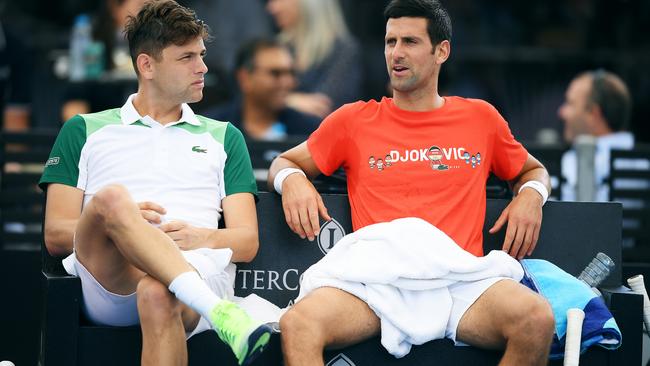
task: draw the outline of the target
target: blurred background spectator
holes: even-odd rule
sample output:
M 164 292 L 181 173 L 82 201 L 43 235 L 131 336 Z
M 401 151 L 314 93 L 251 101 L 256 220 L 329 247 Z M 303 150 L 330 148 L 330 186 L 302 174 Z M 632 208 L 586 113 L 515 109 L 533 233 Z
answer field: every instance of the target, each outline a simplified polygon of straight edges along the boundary
M 274 32 L 273 22 L 265 7 L 266 0 L 179 0 L 180 3 L 193 9 L 197 14 L 211 29 L 212 40 L 206 44 L 207 50 L 205 61 L 209 70 L 205 77 L 205 85 L 204 98 L 194 109 L 198 110 L 222 103 L 235 96 L 234 91 L 236 87 L 234 78 L 235 60 L 236 52 L 241 45 L 254 38 L 272 36 Z
M 299 81 L 296 93 L 292 93 L 288 100 L 290 106 L 301 111 L 323 117 L 344 103 L 356 101 L 360 97 L 363 72 L 358 42 L 348 31 L 338 0 L 269 0 L 267 7 L 281 31 L 279 38 L 290 47 L 295 55 Z
M 600 69 L 582 73 L 573 79 L 566 90 L 564 102 L 558 110 L 558 114 L 564 125 L 564 138 L 566 143 L 573 144 L 578 136 L 587 135 L 595 138 L 594 174 L 596 191 L 595 196 L 595 201 L 609 201 L 608 183 L 610 164 L 610 150 L 615 149 L 628 150 L 634 147 L 634 137 L 631 133 L 626 131 L 631 111 L 631 97 L 625 82 L 614 74 Z M 577 200 L 576 194 L 578 163 L 576 149 L 572 148 L 562 156 L 562 174 L 566 181 L 563 186 L 562 200 Z
M 255 140 L 283 140 L 290 136 L 307 136 L 319 126 L 320 119 L 310 114 L 306 114 L 287 106 L 287 98 L 294 89 L 296 84 L 294 59 L 292 55 L 286 47 L 273 39 L 260 38 L 248 42 L 241 47 L 236 57 L 235 72 L 240 94 L 227 104 L 213 110 L 205 112 L 205 116 L 224 121 L 230 121 L 241 130 L 245 137 Z

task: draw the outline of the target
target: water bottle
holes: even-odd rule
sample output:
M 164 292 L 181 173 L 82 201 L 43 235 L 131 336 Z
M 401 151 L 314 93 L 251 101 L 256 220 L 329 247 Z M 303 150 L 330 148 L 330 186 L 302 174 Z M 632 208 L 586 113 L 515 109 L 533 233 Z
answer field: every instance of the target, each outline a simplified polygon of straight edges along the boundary
M 589 286 L 594 288 L 600 285 L 608 276 L 615 265 L 613 261 L 610 257 L 600 251 L 596 256 L 586 267 L 581 273 L 578 278 Z
M 86 75 L 86 53 L 91 43 L 91 26 L 89 16 L 82 14 L 77 16 L 71 33 L 70 44 L 70 49 L 69 76 L 71 81 L 81 81 L 85 79 Z

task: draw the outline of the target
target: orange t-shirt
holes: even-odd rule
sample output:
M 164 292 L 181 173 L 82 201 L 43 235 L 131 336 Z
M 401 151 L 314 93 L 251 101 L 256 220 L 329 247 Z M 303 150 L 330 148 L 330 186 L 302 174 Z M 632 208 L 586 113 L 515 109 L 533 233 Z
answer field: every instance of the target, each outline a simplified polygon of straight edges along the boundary
M 492 105 L 484 101 L 457 97 L 445 97 L 445 104 L 440 108 L 425 112 L 413 112 L 398 109 L 389 98 L 345 105 L 330 115 L 308 139 L 308 147 L 314 161 L 322 173 L 329 175 L 342 166 L 346 171 L 353 226 L 354 230 L 372 224 L 404 217 L 419 217 L 441 229 L 464 249 L 477 256 L 483 255 L 482 238 L 486 201 L 486 181 L 491 171 L 506 181 L 518 176 L 529 153 L 513 137 L 506 122 Z

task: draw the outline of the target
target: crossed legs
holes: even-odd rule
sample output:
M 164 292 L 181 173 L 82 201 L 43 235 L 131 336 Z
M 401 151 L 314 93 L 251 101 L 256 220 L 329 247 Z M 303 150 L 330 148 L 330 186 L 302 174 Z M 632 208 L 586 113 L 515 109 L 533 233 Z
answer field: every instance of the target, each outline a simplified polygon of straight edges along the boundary
M 99 191 L 84 209 L 76 229 L 75 248 L 77 259 L 107 291 L 122 295 L 127 295 L 136 292 L 143 335 L 142 363 L 154 365 L 180 365 L 188 363 L 184 329 L 192 329 L 198 323 L 199 315 L 178 301 L 168 290 L 168 286 L 172 280 L 182 273 L 194 270 L 185 260 L 174 242 L 161 231 L 148 223 L 141 215 L 139 207 L 131 198 L 127 190 L 121 186 L 111 185 Z
M 149 276 L 145 276 L 138 284 L 137 293 L 138 309 L 143 336 L 142 365 L 186 365 L 188 360 L 186 341 L 186 333 L 195 328 L 199 320 L 199 315 L 174 297 L 163 284 Z
M 488 288 L 463 315 L 457 328 L 457 340 L 483 348 L 498 349 L 506 348 L 500 365 L 546 365 L 554 328 L 554 322 L 550 306 L 543 298 L 513 281 L 500 281 Z M 380 330 L 379 320 L 367 304 L 349 293 L 333 288 L 318 288 L 298 303 L 281 318 L 282 343 L 286 366 L 303 365 L 324 365 L 322 353 L 325 347 L 339 347 L 357 343 L 378 334 Z
M 134 292 L 140 279 L 147 273 L 167 286 L 181 273 L 192 271 L 192 267 L 186 262 L 177 246 L 165 233 L 151 225 L 142 217 L 138 205 L 134 202 L 125 188 L 117 185 L 110 185 L 98 191 L 83 211 L 76 228 L 75 247 L 76 255 L 79 260 L 107 290 L 119 294 L 129 294 Z

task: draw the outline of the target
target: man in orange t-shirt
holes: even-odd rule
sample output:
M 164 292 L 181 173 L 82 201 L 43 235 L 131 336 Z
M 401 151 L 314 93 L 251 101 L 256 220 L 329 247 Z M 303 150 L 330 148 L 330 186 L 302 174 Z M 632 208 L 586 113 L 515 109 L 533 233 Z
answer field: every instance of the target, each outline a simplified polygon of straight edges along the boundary
M 478 256 L 482 255 L 482 230 L 485 214 L 485 197 L 486 181 L 491 171 L 504 180 L 511 180 L 517 177 L 528 158 L 528 153 L 512 136 L 505 121 L 493 107 L 484 101 L 444 96 L 444 104 L 439 108 L 429 111 L 416 112 L 401 110 L 392 99 L 348 104 L 331 114 L 309 138 L 307 148 L 319 173 L 330 175 L 343 165 L 347 175 L 354 231 L 374 223 L 385 222 L 404 217 L 419 217 L 431 223 L 443 231 L 464 249 Z M 374 164 L 370 163 L 371 157 L 376 159 Z
M 440 96 L 437 91 L 439 70 L 450 54 L 451 23 L 446 11 L 437 0 L 392 0 L 386 7 L 385 56 L 394 96 L 380 101 L 360 102 L 343 106 L 328 117 L 306 142 L 280 155 L 271 166 L 268 183 L 281 193 L 287 224 L 301 237 L 313 240 L 319 229 L 319 217 L 330 220 L 320 196 L 308 179 L 322 173 L 328 175 L 340 167 L 345 168 L 354 229 L 403 217 L 419 217 L 438 227 L 464 249 L 477 256 L 482 255 L 482 229 L 485 213 L 485 184 L 490 171 L 512 183 L 517 194 L 489 232 L 495 232 L 507 224 L 503 250 L 518 259 L 531 254 L 537 241 L 542 217 L 542 207 L 551 188 L 546 169 L 514 139 L 505 121 L 490 104 L 479 100 Z M 501 365 L 545 365 L 555 327 L 550 305 L 543 298 L 514 281 L 490 278 L 459 285 L 451 293 L 453 305 L 445 336 L 455 341 L 486 348 L 506 348 Z M 327 286 L 311 291 L 281 318 L 283 348 L 287 365 L 323 364 L 323 347 L 355 344 L 380 332 L 380 320 L 364 301 L 344 291 Z

